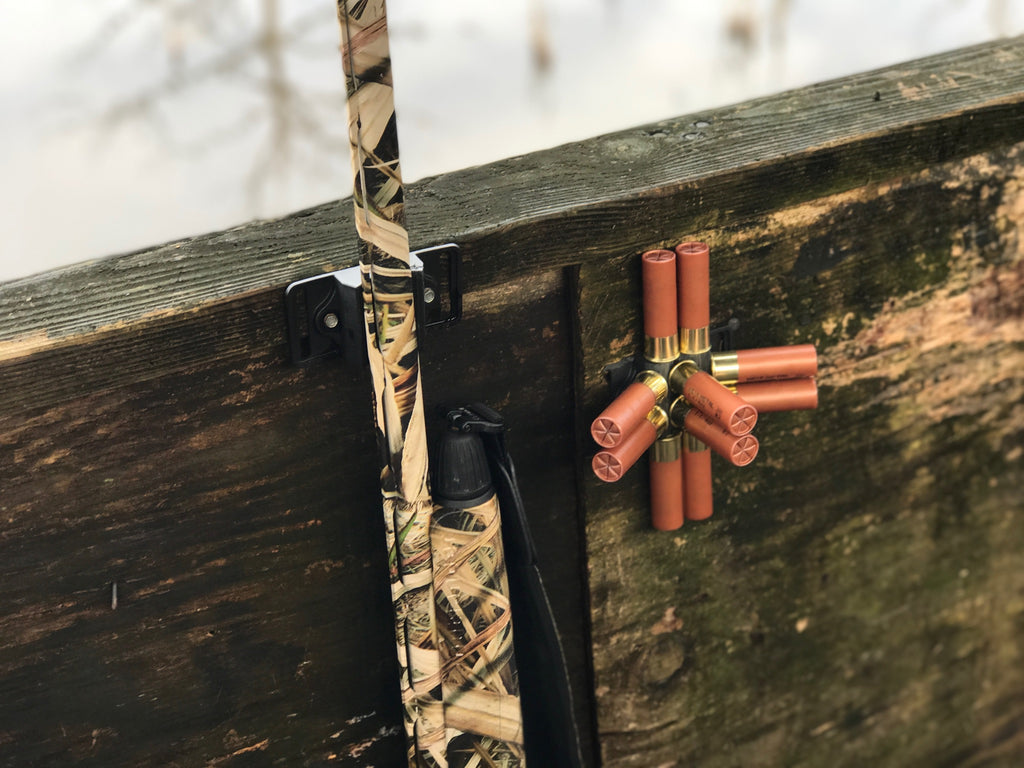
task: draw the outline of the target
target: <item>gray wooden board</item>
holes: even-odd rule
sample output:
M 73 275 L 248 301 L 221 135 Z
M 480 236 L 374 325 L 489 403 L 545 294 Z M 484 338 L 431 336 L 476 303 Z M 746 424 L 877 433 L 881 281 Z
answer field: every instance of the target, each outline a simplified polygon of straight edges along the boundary
M 1017 765 L 1024 745 L 1021 551 L 1021 180 L 1020 141 L 1024 140 L 1024 41 L 996 43 L 425 180 L 409 190 L 409 226 L 416 246 L 456 240 L 466 256 L 467 316 L 460 327 L 428 337 L 424 377 L 429 406 L 465 395 L 504 409 L 570 661 L 582 723 L 595 724 L 604 765 Z M 342 203 L 0 285 L 0 584 L 0 765 L 398 765 L 402 749 L 366 379 L 333 361 L 297 371 L 286 363 L 281 292 L 289 281 L 353 264 L 357 255 L 349 202 Z M 601 367 L 637 350 L 638 252 L 696 235 L 713 243 L 713 314 L 741 317 L 744 346 L 814 341 L 823 352 L 822 408 L 815 413 L 764 416 L 762 457 L 748 471 L 716 469 L 716 517 L 671 536 L 646 528 L 646 494 L 637 470 L 617 487 L 601 486 L 587 474 L 586 424 L 607 399 Z

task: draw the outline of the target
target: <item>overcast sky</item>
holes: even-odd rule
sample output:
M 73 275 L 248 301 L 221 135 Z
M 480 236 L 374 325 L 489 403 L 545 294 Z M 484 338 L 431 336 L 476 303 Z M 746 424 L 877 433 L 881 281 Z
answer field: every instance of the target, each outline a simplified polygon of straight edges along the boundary
M 88 3 L 0 0 L 5 42 L 0 48 L 0 280 L 292 211 L 349 194 L 335 4 L 326 0 L 278 0 L 277 18 L 267 20 L 265 3 L 254 0 L 92 0 Z M 870 0 L 825 3 L 814 0 L 502 0 L 447 0 L 442 4 L 392 0 L 389 8 L 403 167 L 407 180 L 504 157 L 1011 34 L 1024 32 L 1024 3 L 996 0 Z M 279 58 L 254 43 L 272 20 L 274 29 L 290 37 Z M 289 85 L 287 93 L 271 88 L 274 78 Z

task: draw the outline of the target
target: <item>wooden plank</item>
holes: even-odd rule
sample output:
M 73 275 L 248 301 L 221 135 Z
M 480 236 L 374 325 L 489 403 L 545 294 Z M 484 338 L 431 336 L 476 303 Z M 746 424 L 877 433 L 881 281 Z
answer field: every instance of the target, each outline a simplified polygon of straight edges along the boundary
M 555 267 L 600 260 L 634 248 L 637 236 L 659 230 L 685 212 L 704 227 L 875 180 L 881 180 L 1009 141 L 1019 135 L 1024 72 L 1024 45 L 1019 38 L 980 46 L 695 115 L 686 116 L 410 184 L 407 210 L 414 248 L 453 240 L 463 245 L 474 285 L 491 285 Z M 5 284 L 0 291 L 0 360 L 53 346 L 72 336 L 134 324 L 174 310 L 181 311 L 279 286 L 291 280 L 356 263 L 355 236 L 347 200 L 267 221 Z
M 753 466 L 741 470 L 715 463 L 716 516 L 667 535 L 650 530 L 646 513 L 646 473 L 642 466 L 614 487 L 592 479 L 586 488 L 597 698 L 604 765 L 1018 765 L 1024 752 L 1024 570 L 1024 505 L 1024 143 L 736 222 L 727 228 L 686 233 L 712 245 L 712 317 L 741 319 L 742 347 L 814 342 L 821 353 L 821 407 L 815 412 L 764 415 L 758 427 L 763 452 Z M 581 314 L 591 320 L 584 335 L 585 410 L 592 419 L 609 400 L 601 369 L 638 345 L 635 310 L 624 334 L 622 308 L 638 306 L 638 252 L 581 271 Z
M 245 360 L 232 356 L 172 374 L 79 395 L 48 407 L 2 413 L 0 430 L 7 460 L 0 469 L 4 550 L 0 578 L 5 585 L 0 622 L 0 764 L 227 765 L 285 762 L 290 765 L 394 765 L 404 761 L 386 566 L 366 373 L 347 371 L 339 361 L 299 370 L 285 363 L 280 345 L 249 340 Z M 523 489 L 551 575 L 561 584 L 554 603 L 565 618 L 578 687 L 586 686 L 579 606 L 582 602 L 574 477 L 560 472 L 571 461 L 571 333 L 561 272 L 538 276 L 514 294 L 469 297 L 467 319 L 499 312 L 504 322 L 486 321 L 484 333 L 468 322 L 446 336 L 447 348 L 423 371 L 432 410 L 443 400 L 481 396 L 501 406 L 515 430 L 510 439 L 530 484 Z M 474 343 L 501 351 L 488 365 L 451 383 L 452 370 L 465 370 Z M 511 402 L 510 365 L 527 377 L 528 402 Z M 523 351 L 543 345 L 550 354 L 527 359 Z M 118 608 L 111 609 L 112 584 L 117 583 Z
M 583 723 L 596 711 L 604 765 L 830 763 L 1011 765 L 1024 729 L 1020 673 L 1021 584 L 1011 565 L 1019 554 L 1020 421 L 1020 140 L 1024 133 L 1024 42 L 1014 39 L 427 180 L 409 190 L 409 225 L 418 246 L 456 240 L 466 256 L 467 314 L 462 326 L 428 340 L 424 374 L 427 397 L 483 399 L 505 410 L 570 660 Z M 0 765 L 397 764 L 401 756 L 400 711 L 392 694 L 385 572 L 372 499 L 376 482 L 365 380 L 334 363 L 298 372 L 286 364 L 281 292 L 288 281 L 356 262 L 348 202 L 0 285 L 0 538 Z M 814 340 L 828 363 L 821 411 L 766 419 L 765 457 L 744 475 L 718 474 L 718 517 L 675 538 L 646 531 L 642 483 L 601 489 L 584 474 L 584 426 L 604 397 L 601 366 L 636 349 L 636 254 L 645 247 L 705 235 L 714 245 L 714 313 L 742 316 L 745 345 Z M 589 679 L 586 622 L 592 616 L 594 681 Z M 580 556 L 585 521 L 588 562 Z

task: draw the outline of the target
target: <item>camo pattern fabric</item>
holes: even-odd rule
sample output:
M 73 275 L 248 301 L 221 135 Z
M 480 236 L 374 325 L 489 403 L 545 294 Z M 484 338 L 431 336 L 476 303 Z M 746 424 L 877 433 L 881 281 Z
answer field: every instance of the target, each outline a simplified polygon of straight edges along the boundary
M 338 8 L 348 103 L 348 124 L 354 180 L 354 210 L 359 239 L 367 345 L 374 390 L 374 411 L 381 456 L 381 479 L 398 652 L 410 767 L 447 768 L 444 745 L 446 740 L 432 580 L 430 529 L 432 506 L 428 483 L 427 450 L 417 346 L 416 324 L 395 119 L 385 5 L 384 0 L 339 0 Z

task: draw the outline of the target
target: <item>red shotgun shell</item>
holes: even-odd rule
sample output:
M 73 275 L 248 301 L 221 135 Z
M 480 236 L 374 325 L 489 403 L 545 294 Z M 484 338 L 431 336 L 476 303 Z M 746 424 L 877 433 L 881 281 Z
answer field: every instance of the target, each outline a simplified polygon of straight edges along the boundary
M 651 515 L 652 525 L 655 529 L 665 531 L 674 530 L 682 526 L 684 521 L 683 472 L 681 445 L 681 436 L 676 433 L 658 439 L 651 450 L 650 473 Z
M 739 436 L 732 435 L 697 409 L 691 409 L 685 417 L 684 424 L 686 431 L 693 435 L 735 466 L 745 466 L 753 461 L 758 452 L 759 444 L 756 438 L 750 434 Z
M 717 353 L 712 356 L 712 373 L 721 381 L 740 383 L 814 377 L 817 372 L 817 355 L 815 347 L 810 344 L 742 350 L 733 352 Z
M 636 429 L 655 405 L 656 399 L 653 391 L 640 382 L 634 382 L 613 401 L 592 423 L 591 434 L 598 444 L 607 448 L 615 447 L 627 436 Z
M 750 403 L 760 412 L 771 412 L 813 409 L 818 407 L 818 390 L 814 379 L 806 378 L 740 384 L 736 385 L 737 394 Z
M 694 521 L 708 519 L 713 513 L 712 479 L 711 468 L 711 453 L 707 446 L 688 433 L 683 439 L 683 462 L 685 519 Z
M 749 434 L 756 424 L 758 415 L 757 409 L 738 394 L 731 391 L 709 374 L 696 370 L 692 363 L 685 361 L 674 368 L 670 377 L 673 389 L 681 394 L 690 405 L 698 409 L 731 434 L 738 436 Z
M 672 250 L 651 250 L 642 255 L 643 311 L 644 333 L 648 338 L 661 338 L 678 336 L 678 319 L 676 277 L 676 255 Z
M 707 243 L 697 242 L 687 242 L 676 247 L 679 290 L 679 326 L 684 329 L 695 330 L 707 328 L 710 322 L 709 297 L 710 284 L 709 275 L 709 249 Z
M 597 477 L 606 482 L 614 482 L 620 479 L 655 441 L 658 436 L 659 429 L 649 418 L 644 420 L 615 447 L 599 451 L 592 460 L 592 468 Z M 667 418 L 662 411 L 660 419 L 663 425 L 667 423 Z M 655 412 L 661 411 L 656 408 Z
M 667 394 L 668 386 L 663 376 L 652 371 L 644 371 L 638 376 L 638 380 L 625 389 L 593 422 L 591 428 L 592 437 L 600 445 L 607 448 L 615 447 L 644 420 L 659 399 Z

